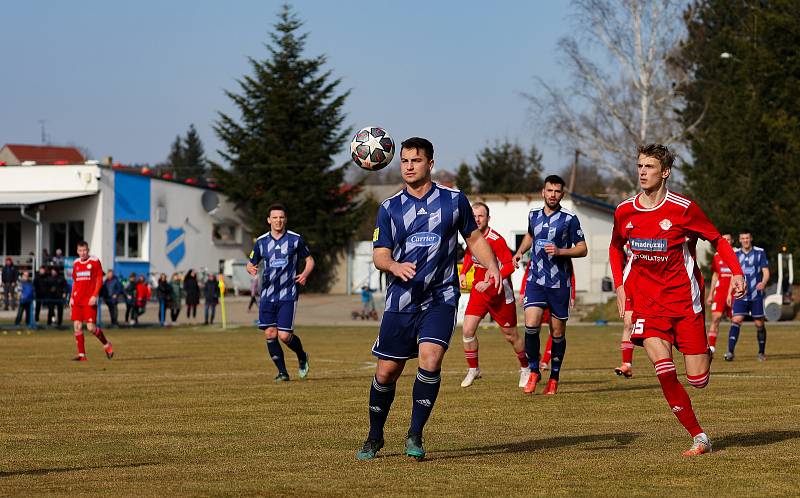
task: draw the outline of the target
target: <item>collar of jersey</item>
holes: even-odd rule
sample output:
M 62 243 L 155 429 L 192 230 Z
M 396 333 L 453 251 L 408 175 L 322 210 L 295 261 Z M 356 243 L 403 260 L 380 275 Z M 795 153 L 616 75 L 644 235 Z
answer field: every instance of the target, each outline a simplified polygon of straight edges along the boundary
M 656 210 L 663 206 L 666 202 L 670 192 L 667 188 L 664 198 L 659 204 L 651 208 L 645 208 L 638 205 L 639 199 L 642 194 L 641 192 L 635 196 L 633 203 L 634 208 L 640 211 L 647 212 Z
M 285 230 L 281 236 L 282 237 L 277 238 L 277 239 L 273 237 L 271 230 L 270 230 L 269 234 L 270 238 L 276 242 L 283 239 L 288 233 L 288 230 Z
M 559 202 L 558 208 L 554 210 L 553 211 L 550 215 L 545 214 L 545 209 L 546 205 L 541 208 L 541 211 L 544 216 L 549 219 L 549 218 L 562 211 L 562 207 Z
M 438 187 L 437 183 L 433 182 L 432 181 L 432 186 L 431 188 L 423 197 L 419 198 L 411 194 L 408 190 L 407 186 L 405 187 L 404 187 L 403 191 L 407 196 L 416 201 L 422 201 L 429 197 L 432 193 Z

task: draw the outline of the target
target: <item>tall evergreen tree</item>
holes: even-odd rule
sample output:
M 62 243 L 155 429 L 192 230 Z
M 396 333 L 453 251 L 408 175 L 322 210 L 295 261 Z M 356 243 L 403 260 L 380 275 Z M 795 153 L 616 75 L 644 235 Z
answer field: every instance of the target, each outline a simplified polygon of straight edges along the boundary
M 213 174 L 229 197 L 245 214 L 249 228 L 256 234 L 266 231 L 267 207 L 278 201 L 287 207 L 289 228 L 303 234 L 317 261 L 315 272 L 309 280 L 309 289 L 322 290 L 328 288 L 340 253 L 347 245 L 365 213 L 354 199 L 359 188 L 343 188 L 344 166 L 335 166 L 332 157 L 346 145 L 350 131 L 343 126 L 343 106 L 350 91 L 339 92 L 340 79 L 333 78 L 330 70 L 325 70 L 326 56 L 304 58 L 303 53 L 307 34 L 297 33 L 302 24 L 288 5 L 283 5 L 268 45 L 269 57 L 263 60 L 249 59 L 252 72 L 238 81 L 240 93 L 226 92 L 240 113 L 239 119 L 220 112 L 215 131 L 226 146 L 220 154 L 230 164 L 228 169 L 213 164 Z
M 170 152 L 167 159 L 167 163 L 163 165 L 163 168 L 176 175 L 181 175 L 185 168 L 185 155 L 183 143 L 180 136 L 176 136 L 175 141 L 172 143 Z
M 207 171 L 207 162 L 205 156 L 204 147 L 193 124 L 191 124 L 183 142 L 183 162 L 184 166 L 181 177 L 192 178 L 204 177 Z
M 456 175 L 456 186 L 462 191 L 467 194 L 472 193 L 473 189 L 473 185 L 471 169 L 467 163 L 462 162 L 459 166 Z
M 745 1 L 706 0 L 695 2 L 687 11 L 688 38 L 677 59 L 693 77 L 684 89 L 687 104 L 683 112 L 684 124 L 700 122 L 689 135 L 693 162 L 684 168 L 686 183 L 694 197 L 720 229 L 734 231 L 747 228 L 752 231 L 755 242 L 773 254 L 782 244 L 794 249 L 800 248 L 800 146 L 800 57 L 796 56 L 800 40 L 800 1 L 794 0 Z
M 534 145 L 527 154 L 519 145 L 505 141 L 484 147 L 477 155 L 477 163 L 472 169 L 472 174 L 476 182 L 477 191 L 483 193 L 525 193 L 540 189 L 542 181 L 541 173 L 543 169 L 542 156 Z

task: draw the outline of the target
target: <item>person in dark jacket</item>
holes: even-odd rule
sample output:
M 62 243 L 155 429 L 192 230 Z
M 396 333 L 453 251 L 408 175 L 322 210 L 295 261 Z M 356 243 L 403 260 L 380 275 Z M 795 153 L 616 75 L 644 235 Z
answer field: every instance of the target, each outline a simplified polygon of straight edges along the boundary
M 11 258 L 7 257 L 4 265 L 0 274 L 0 279 L 3 288 L 4 308 L 7 312 L 10 305 L 12 309 L 16 309 L 16 287 L 19 276 L 18 271 Z
M 19 305 L 15 321 L 15 325 L 20 325 L 23 313 L 25 314 L 25 324 L 28 325 L 31 320 L 31 308 L 33 305 L 35 290 L 29 274 L 26 270 L 22 275 L 22 278 L 20 282 L 21 291 Z
M 158 284 L 156 290 L 157 297 L 159 304 L 159 323 L 164 327 L 166 320 L 167 310 L 171 308 L 173 300 L 173 295 L 172 288 L 167 278 L 166 274 L 162 273 L 159 277 Z
M 187 307 L 187 319 L 192 318 L 196 318 L 197 311 L 197 307 L 200 301 L 200 290 L 195 270 L 189 269 L 185 277 L 183 283 L 183 288 L 185 292 L 185 296 Z
M 136 275 L 133 271 L 126 282 L 123 283 L 123 292 L 124 292 L 126 308 L 125 313 L 125 322 L 133 326 L 135 322 L 136 304 Z
M 220 292 L 218 280 L 214 274 L 210 274 L 204 287 L 205 301 L 205 318 L 204 325 L 213 324 L 216 307 L 219 302 L 220 296 Z
M 172 290 L 173 299 L 170 311 L 171 322 L 174 323 L 177 319 L 180 313 L 184 294 L 183 285 L 180 274 L 176 272 L 172 275 L 170 283 Z
M 68 295 L 67 283 L 60 270 L 56 267 L 51 267 L 46 296 L 48 312 L 47 319 L 47 324 L 56 323 L 58 327 L 61 327 L 63 320 L 64 305 Z
M 48 298 L 49 274 L 46 266 L 42 265 L 33 280 L 35 305 L 35 322 L 39 323 L 41 310 L 43 305 L 47 305 Z
M 113 270 L 107 270 L 106 277 L 100 290 L 100 296 L 105 303 L 109 311 L 111 326 L 118 326 L 118 308 L 117 304 L 124 295 L 124 290 L 122 285 L 114 274 Z

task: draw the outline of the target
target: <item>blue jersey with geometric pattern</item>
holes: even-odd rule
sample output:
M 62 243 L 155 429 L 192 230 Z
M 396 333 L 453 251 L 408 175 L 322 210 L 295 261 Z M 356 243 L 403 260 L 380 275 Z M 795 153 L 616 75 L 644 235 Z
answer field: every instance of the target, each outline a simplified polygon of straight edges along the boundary
M 741 248 L 737 248 L 735 252 L 743 272 L 746 288 L 745 295 L 738 300 L 747 301 L 751 301 L 763 296 L 763 291 L 759 291 L 756 287 L 763 277 L 762 269 L 768 268 L 768 263 L 766 253 L 762 248 L 753 246 L 749 252 L 745 253 Z
M 401 263 L 411 262 L 416 265 L 415 276 L 406 282 L 389 273 L 385 310 L 396 312 L 416 312 L 441 303 L 457 306 L 459 297 L 456 252 L 459 232 L 466 238 L 477 228 L 469 201 L 463 193 L 434 183 L 427 194 L 419 199 L 409 194 L 406 189 L 387 199 L 379 207 L 373 241 L 373 248 L 387 248 L 391 250 L 393 260 Z
M 534 283 L 547 288 L 571 288 L 572 263 L 570 257 L 555 257 L 546 253 L 545 246 L 551 243 L 560 248 L 570 248 L 579 242 L 586 241 L 577 216 L 563 207 L 548 216 L 544 213 L 544 208 L 536 208 L 529 211 L 528 232 L 533 239 L 530 255 L 531 263 L 526 285 Z
M 274 239 L 270 231 L 258 237 L 250 254 L 250 262 L 257 266 L 261 260 L 265 261 L 261 290 L 261 300 L 266 302 L 289 301 L 295 301 L 298 297 L 295 279 L 300 259 L 304 259 L 310 255 L 310 251 L 300 235 L 288 230 L 280 238 Z

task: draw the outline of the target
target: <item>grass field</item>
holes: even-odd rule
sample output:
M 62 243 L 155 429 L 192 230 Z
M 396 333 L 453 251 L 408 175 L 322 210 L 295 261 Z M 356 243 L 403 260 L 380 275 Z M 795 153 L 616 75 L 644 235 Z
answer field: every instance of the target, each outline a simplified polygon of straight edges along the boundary
M 691 441 L 669 410 L 641 349 L 635 352 L 635 378 L 623 381 L 611 373 L 618 360 L 618 329 L 577 326 L 569 331 L 569 345 L 558 395 L 525 397 L 517 387 L 516 359 L 495 330 L 480 331 L 483 378 L 468 390 L 458 387 L 465 369 L 458 332 L 444 365 L 442 390 L 426 432 L 427 461 L 417 462 L 401 455 L 409 418 L 414 367 L 404 373 L 387 427 L 386 446 L 376 461 L 359 462 L 353 457 L 366 435 L 368 390 L 374 363 L 369 351 L 376 329 L 309 328 L 297 330 L 311 354 L 311 378 L 278 385 L 271 381 L 275 373 L 258 332 L 243 329 L 227 332 L 192 329 L 110 330 L 118 356 L 108 362 L 95 338 L 87 336 L 88 363 L 69 362 L 74 347 L 71 332 L 0 335 L 5 360 L 0 366 L 1 420 L 0 495 L 220 496 L 277 495 L 361 496 L 374 495 L 453 496 L 457 495 L 666 496 L 797 496 L 800 465 L 799 331 L 795 328 L 770 327 L 767 363 L 756 362 L 753 326 L 745 327 L 735 363 L 715 362 L 710 387 L 689 392 L 701 422 L 714 441 L 715 453 L 691 459 L 679 456 Z M 297 371 L 294 355 L 289 352 L 290 373 Z

